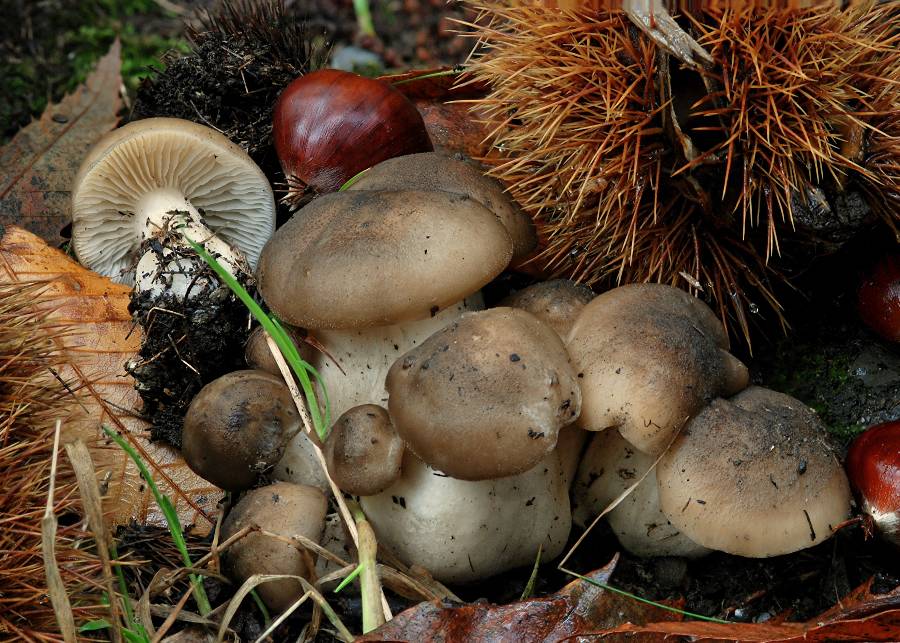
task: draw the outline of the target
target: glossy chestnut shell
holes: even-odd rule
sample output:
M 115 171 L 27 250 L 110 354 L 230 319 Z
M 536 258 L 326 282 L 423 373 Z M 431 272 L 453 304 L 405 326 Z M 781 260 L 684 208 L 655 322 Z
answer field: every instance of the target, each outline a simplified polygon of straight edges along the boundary
M 847 455 L 846 468 L 851 483 L 859 495 L 863 511 L 871 516 L 882 535 L 900 546 L 900 420 L 873 426 L 858 436 L 851 445 Z
M 385 82 L 338 70 L 327 69 L 310 73 L 295 80 L 282 92 L 274 108 L 273 134 L 276 151 L 292 192 L 312 191 L 322 193 L 337 191 L 345 182 L 360 172 L 386 159 L 414 153 L 432 151 L 433 147 L 422 118 L 415 106 L 400 92 Z
M 859 289 L 858 298 L 860 316 L 868 327 L 888 341 L 900 342 L 900 253 L 894 253 L 881 259 L 863 281 Z

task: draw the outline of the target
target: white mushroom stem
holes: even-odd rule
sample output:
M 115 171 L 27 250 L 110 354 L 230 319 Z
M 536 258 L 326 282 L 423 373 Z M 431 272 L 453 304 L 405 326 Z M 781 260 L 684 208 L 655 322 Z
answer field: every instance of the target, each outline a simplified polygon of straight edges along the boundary
M 379 494 L 360 498 L 360 502 L 381 543 L 404 562 L 423 567 L 440 582 L 469 583 L 533 562 L 538 550 L 542 548 L 542 560 L 552 560 L 564 550 L 571 526 L 568 485 L 556 452 L 550 453 L 535 467 L 523 473 L 493 480 L 471 481 L 457 480 L 433 469 L 407 451 L 403 461 L 401 479 Z
M 148 192 L 137 203 L 135 217 L 143 239 L 158 238 L 164 240 L 162 251 L 150 249 L 143 254 L 136 267 L 135 288 L 141 292 L 150 292 L 155 296 L 168 292 L 178 298 L 199 295 L 209 284 L 206 279 L 198 279 L 197 275 L 203 272 L 206 263 L 199 257 L 183 251 L 189 247 L 186 238 L 204 246 L 232 276 L 236 276 L 246 261 L 241 253 L 216 235 L 203 224 L 200 213 L 179 189 L 167 187 Z M 169 233 L 177 231 L 174 236 Z

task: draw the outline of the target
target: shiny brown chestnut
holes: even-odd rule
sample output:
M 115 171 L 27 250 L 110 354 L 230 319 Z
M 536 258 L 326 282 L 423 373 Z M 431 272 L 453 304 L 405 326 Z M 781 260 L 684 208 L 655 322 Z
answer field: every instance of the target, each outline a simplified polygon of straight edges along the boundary
M 900 546 L 900 420 L 884 423 L 871 427 L 857 437 L 851 445 L 847 455 L 846 467 L 849 479 L 859 496 L 863 511 L 871 517 L 881 535 L 886 539 Z
M 867 326 L 887 341 L 900 342 L 900 252 L 884 256 L 863 280 L 858 292 L 859 315 Z
M 356 174 L 386 159 L 409 154 L 432 151 L 433 147 L 422 118 L 415 106 L 401 93 L 385 82 L 338 70 L 324 69 L 303 76 L 295 80 L 283 91 L 275 105 L 273 116 L 273 134 L 276 151 L 293 197 L 310 191 L 318 193 L 334 192 Z

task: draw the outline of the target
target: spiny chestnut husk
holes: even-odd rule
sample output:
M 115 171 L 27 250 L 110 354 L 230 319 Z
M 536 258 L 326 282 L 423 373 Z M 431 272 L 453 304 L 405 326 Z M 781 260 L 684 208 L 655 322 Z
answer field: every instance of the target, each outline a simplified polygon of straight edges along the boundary
M 859 313 L 864 323 L 872 330 L 887 341 L 900 343 L 900 251 L 881 259 L 863 281 L 858 292 Z
M 279 97 L 274 110 L 273 132 L 276 151 L 289 186 L 288 201 L 298 204 L 307 192 L 324 193 L 336 191 L 348 180 L 360 172 L 382 161 L 393 157 L 434 150 L 423 120 L 413 104 L 402 94 L 387 83 L 338 70 L 327 69 L 308 74 L 292 82 Z
M 887 540 L 900 546 L 900 421 L 893 421 L 871 427 L 857 437 L 851 445 L 847 456 L 846 467 L 849 479 L 859 495 L 863 511 L 872 518 L 880 534 Z
M 718 311 L 725 326 L 750 340 L 749 326 L 754 319 L 787 322 L 778 297 L 782 282 L 826 245 L 872 223 L 863 207 L 851 218 L 838 205 L 864 183 L 874 211 L 893 229 L 900 227 L 899 211 L 875 206 L 890 200 L 900 172 L 889 130 L 876 130 L 897 108 L 896 69 L 900 64 L 895 28 L 898 3 L 853 4 L 845 9 L 820 7 L 788 10 L 745 2 L 740 8 L 701 2 L 677 19 L 711 55 L 710 65 L 691 70 L 661 52 L 655 41 L 635 29 L 622 9 L 584 7 L 563 11 L 537 3 L 507 3 L 500 0 L 469 0 L 482 12 L 472 26 L 481 46 L 467 67 L 475 79 L 491 87 L 489 95 L 472 103 L 489 125 L 493 153 L 482 159 L 535 221 L 544 244 L 532 263 L 548 273 L 599 286 L 654 281 L 692 289 Z M 881 135 L 877 154 L 866 154 Z M 862 145 L 844 145 L 857 137 Z

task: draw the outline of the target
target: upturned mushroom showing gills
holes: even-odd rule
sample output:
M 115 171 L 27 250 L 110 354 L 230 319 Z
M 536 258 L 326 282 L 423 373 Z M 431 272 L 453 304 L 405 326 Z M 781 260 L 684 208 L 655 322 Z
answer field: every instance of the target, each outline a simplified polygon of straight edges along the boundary
M 397 431 L 416 455 L 432 467 L 461 481 L 494 479 L 521 473 L 533 467 L 555 448 L 559 430 L 577 419 L 581 405 L 581 394 L 565 348 L 553 329 L 526 311 L 510 308 L 498 308 L 465 314 L 398 359 L 388 372 L 389 411 Z
M 282 457 L 288 440 L 300 430 L 300 419 L 289 390 L 281 378 L 262 371 L 246 370 L 229 373 L 206 385 L 194 398 L 185 417 L 182 435 L 182 454 L 189 467 L 200 476 L 225 490 L 236 491 L 248 488 L 256 482 L 259 475 L 272 468 Z
M 365 171 L 350 185 L 349 190 L 401 190 L 413 187 L 418 190 L 441 191 L 468 196 L 484 206 L 498 217 L 509 234 L 513 244 L 513 262 L 522 259 L 532 252 L 538 243 L 534 223 L 506 193 L 499 182 L 487 176 L 475 166 L 464 161 L 434 152 L 427 152 L 396 157 L 381 162 Z
M 733 395 L 747 386 L 749 379 L 746 367 L 728 352 L 729 342 L 724 328 L 706 304 L 677 288 L 659 284 L 625 285 L 603 293 L 586 305 L 576 320 L 567 339 L 567 347 L 581 385 L 583 406 L 578 425 L 587 430 L 600 430 L 616 427 L 629 443 L 645 453 L 656 455 L 662 452 L 685 422 L 715 397 Z
M 848 481 L 843 469 L 825 441 L 826 431 L 813 410 L 792 397 L 754 385 L 729 399 L 716 399 L 686 425 L 657 465 L 660 507 L 673 525 L 693 541 L 712 549 L 746 557 L 770 557 L 794 552 L 817 544 L 829 538 L 837 526 L 849 517 L 852 501 Z
M 135 283 L 138 290 L 159 293 L 167 291 L 179 297 L 200 293 L 205 284 L 197 282 L 197 266 L 204 265 L 184 240 L 182 234 L 205 246 L 229 271 L 253 270 L 263 246 L 274 229 L 275 207 L 271 188 L 263 173 L 239 147 L 212 129 L 180 119 L 152 118 L 129 123 L 101 139 L 84 160 L 75 179 L 72 195 L 73 247 L 79 260 L 89 268 L 124 283 Z

